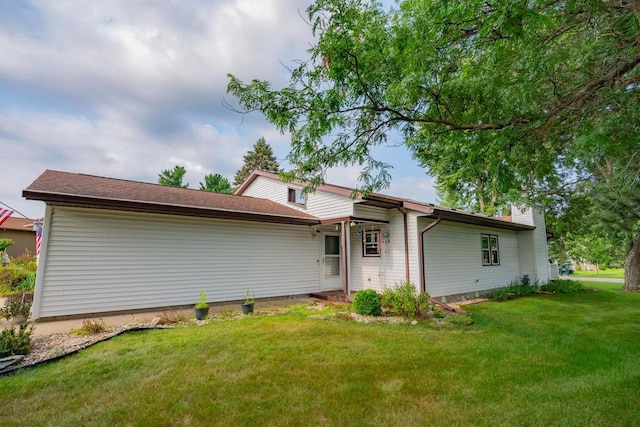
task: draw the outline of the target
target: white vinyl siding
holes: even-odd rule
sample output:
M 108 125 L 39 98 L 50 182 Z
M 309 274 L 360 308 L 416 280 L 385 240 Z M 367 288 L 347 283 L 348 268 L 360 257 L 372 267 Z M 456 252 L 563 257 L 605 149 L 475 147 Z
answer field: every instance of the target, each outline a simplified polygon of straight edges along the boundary
M 518 235 L 519 261 L 520 265 L 520 278 L 527 274 L 532 284 L 536 280 L 535 261 L 535 255 L 533 241 L 533 231 L 520 231 Z
M 483 291 L 507 284 L 517 279 L 519 275 L 518 240 L 516 232 L 442 221 L 424 234 L 425 275 L 426 287 L 428 294 L 435 297 L 478 291 Z M 481 237 L 484 233 L 498 236 L 500 248 L 500 264 L 488 267 L 483 266 L 481 252 Z M 420 229 L 429 223 L 423 218 L 419 223 Z
M 245 190 L 242 195 L 247 196 L 265 198 L 320 218 L 336 218 L 350 216 L 353 214 L 353 201 L 348 197 L 329 193 L 318 189 L 313 193 L 307 194 L 306 199 L 306 206 L 301 206 L 300 204 L 288 202 L 289 189 L 302 189 L 301 186 L 283 182 L 277 179 L 261 176 L 257 176 L 254 180 Z
M 536 280 L 542 283 L 546 283 L 549 279 L 549 262 L 545 220 L 543 214 L 537 210 L 533 210 L 533 216 L 536 227 L 533 233 L 534 247 L 536 254 Z
M 520 232 L 519 238 L 521 247 L 521 275 L 528 274 L 532 282 L 536 280 L 541 283 L 549 281 L 549 270 L 548 249 L 546 235 L 546 227 L 543 213 L 536 209 L 526 208 L 519 208 L 512 205 L 512 213 L 514 222 L 529 225 L 537 227 L 531 231 Z
M 204 289 L 210 302 L 240 300 L 247 289 L 255 290 L 256 298 L 303 294 L 320 291 L 320 276 L 317 261 L 319 242 L 313 239 L 308 226 L 303 226 L 118 212 L 113 211 L 54 207 L 49 219 L 49 232 L 46 244 L 46 261 L 39 268 L 36 317 L 45 317 L 194 304 Z
M 370 208 L 368 218 L 388 219 L 390 224 L 368 224 L 351 227 L 350 236 L 351 247 L 350 256 L 350 278 L 349 291 L 354 292 L 365 289 L 374 289 L 380 291 L 386 286 L 390 287 L 405 280 L 406 275 L 405 270 L 404 237 L 403 215 L 398 210 L 388 210 L 380 208 Z M 379 257 L 364 257 L 362 253 L 362 235 L 357 232 L 358 227 L 372 228 L 381 230 L 381 253 Z M 388 237 L 384 237 L 383 231 L 388 231 Z M 379 210 L 375 214 L 372 210 Z

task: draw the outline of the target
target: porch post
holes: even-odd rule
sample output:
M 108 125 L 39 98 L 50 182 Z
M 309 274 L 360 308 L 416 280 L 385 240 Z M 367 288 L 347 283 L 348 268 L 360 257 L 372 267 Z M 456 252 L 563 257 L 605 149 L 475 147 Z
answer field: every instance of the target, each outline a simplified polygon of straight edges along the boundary
M 404 239 L 404 248 L 405 270 L 405 279 L 407 283 L 410 282 L 409 252 L 408 229 L 407 209 L 403 208 L 397 208 L 403 215 Z

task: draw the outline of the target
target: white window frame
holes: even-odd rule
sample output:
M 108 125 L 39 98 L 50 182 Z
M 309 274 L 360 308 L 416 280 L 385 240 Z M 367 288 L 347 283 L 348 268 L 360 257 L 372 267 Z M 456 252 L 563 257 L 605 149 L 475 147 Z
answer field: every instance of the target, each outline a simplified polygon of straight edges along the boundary
M 362 253 L 363 257 L 381 257 L 381 232 L 377 229 L 373 230 L 363 230 L 362 235 Z
M 492 234 L 481 234 L 481 246 L 482 266 L 500 266 L 499 240 L 498 235 Z M 486 247 L 484 246 L 486 241 Z

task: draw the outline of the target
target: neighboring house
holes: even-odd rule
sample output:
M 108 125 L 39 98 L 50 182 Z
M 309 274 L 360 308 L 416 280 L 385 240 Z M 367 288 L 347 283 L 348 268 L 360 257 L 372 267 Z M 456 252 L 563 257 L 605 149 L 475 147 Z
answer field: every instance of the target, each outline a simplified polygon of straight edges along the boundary
M 7 252 L 10 257 L 16 257 L 23 254 L 27 251 L 34 256 L 36 251 L 35 246 L 36 233 L 33 228 L 34 220 L 11 217 L 0 225 L 0 239 L 11 239 L 15 243 L 7 248 Z
M 45 224 L 33 312 L 33 318 L 49 318 L 187 305 L 195 303 L 201 290 L 205 290 L 211 302 L 238 301 L 249 288 L 260 298 L 305 295 L 334 289 L 349 293 L 368 288 L 379 290 L 408 279 L 434 297 L 473 295 L 528 276 L 533 281 L 547 282 L 549 276 L 544 218 L 534 211 L 513 209 L 513 222 L 378 194 L 353 198 L 351 189 L 325 184 L 309 195 L 302 195 L 303 183 L 285 183 L 275 174 L 256 171 L 231 195 L 47 170 L 23 192 L 24 198 L 46 202 Z

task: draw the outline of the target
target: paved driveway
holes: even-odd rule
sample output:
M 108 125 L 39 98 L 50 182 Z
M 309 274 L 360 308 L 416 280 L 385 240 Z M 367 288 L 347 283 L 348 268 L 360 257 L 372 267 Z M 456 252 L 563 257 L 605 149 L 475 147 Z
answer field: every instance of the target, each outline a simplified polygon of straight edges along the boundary
M 589 282 L 589 281 L 594 282 L 602 282 L 619 283 L 623 284 L 624 283 L 624 279 L 616 278 L 608 278 L 590 277 L 586 277 L 566 276 L 560 276 L 560 278 L 565 279 L 580 281 Z

